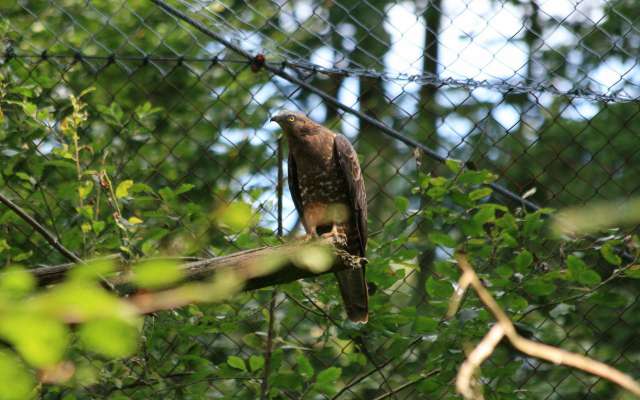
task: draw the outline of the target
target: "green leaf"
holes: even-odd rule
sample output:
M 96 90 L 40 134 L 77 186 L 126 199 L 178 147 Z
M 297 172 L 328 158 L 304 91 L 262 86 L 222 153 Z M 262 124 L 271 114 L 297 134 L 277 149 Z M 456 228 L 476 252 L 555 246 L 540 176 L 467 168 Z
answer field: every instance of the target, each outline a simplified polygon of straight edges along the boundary
M 340 377 L 343 369 L 336 367 L 330 367 L 320 372 L 316 378 L 316 382 L 322 385 L 335 384 Z
M 154 192 L 152 188 L 148 185 L 143 183 L 138 182 L 129 188 L 129 192 L 134 193 L 146 193 L 153 194 Z
M 442 187 L 435 186 L 427 190 L 426 194 L 435 200 L 441 200 L 448 192 L 446 188 Z
M 297 363 L 298 371 L 302 376 L 308 379 L 308 378 L 312 377 L 314 373 L 314 369 L 311 364 L 307 357 L 304 356 L 304 354 L 300 354 L 296 359 Z
M 640 265 L 636 264 L 631 266 L 627 269 L 625 270 L 624 275 L 626 277 L 636 279 L 640 279 Z
M 437 245 L 439 245 L 450 248 L 454 248 L 456 245 L 456 241 L 448 235 L 443 233 L 436 232 L 428 234 L 428 237 L 431 242 Z
M 17 172 L 16 171 L 15 176 L 26 182 L 29 182 L 30 184 L 35 185 L 36 182 L 34 178 L 31 176 L 23 172 Z
M 169 202 L 176 200 L 176 196 L 172 189 L 168 187 L 164 187 L 159 190 L 158 189 L 158 193 L 164 201 Z
M 22 361 L 11 352 L 4 350 L 0 350 L 0 389 L 0 400 L 26 400 L 35 398 L 33 390 L 36 382 L 34 378 L 24 365 Z
M 406 197 L 400 196 L 398 196 L 394 198 L 394 202 L 397 210 L 401 212 L 406 212 L 409 207 L 409 201 Z
M 431 333 L 436 331 L 439 325 L 437 320 L 433 318 L 424 316 L 417 316 L 414 326 L 414 330 L 418 333 Z
M 50 289 L 30 299 L 28 304 L 31 309 L 59 318 L 71 315 L 80 320 L 86 320 L 102 318 L 129 318 L 134 319 L 134 309 L 112 293 L 108 292 L 95 282 L 85 280 L 73 279 L 57 285 Z
M 30 292 L 35 288 L 36 283 L 33 275 L 22 268 L 15 266 L 7 268 L 3 273 L 0 274 L 0 293 L 5 293 L 13 297 L 21 297 Z
M 506 306 L 509 311 L 514 312 L 521 312 L 525 310 L 528 306 L 527 300 L 522 297 L 518 295 L 513 293 L 509 293 L 502 299 L 502 303 Z
M 244 362 L 242 358 L 235 356 L 232 355 L 227 358 L 227 364 L 233 368 L 244 371 L 246 371 L 246 367 Z
M 318 273 L 323 272 L 331 268 L 334 260 L 334 254 L 328 246 L 316 245 L 310 245 L 296 252 L 291 258 L 294 263 L 299 267 Z M 262 265 L 266 272 L 266 268 L 278 269 L 286 260 L 276 254 L 266 258 Z
M 152 261 L 146 261 L 134 266 L 132 271 L 133 275 L 132 281 L 138 286 L 142 288 L 156 289 L 159 288 L 166 287 L 180 280 L 184 277 L 184 273 L 178 264 L 174 262 L 166 260 L 154 260 Z
M 116 266 L 113 260 L 96 260 L 84 264 L 80 264 L 71 269 L 68 274 L 71 279 L 84 280 L 96 280 L 107 275 L 115 270 Z
M 238 201 L 236 201 L 226 205 L 222 206 L 215 211 L 213 217 L 216 222 L 223 227 L 227 227 L 233 231 L 237 232 L 247 228 L 254 222 L 254 216 L 250 205 L 246 203 Z
M 621 257 L 617 254 L 616 254 L 614 246 L 609 243 L 605 243 L 600 249 L 600 252 L 603 258 L 609 263 L 613 265 L 619 266 L 622 262 L 622 261 Z
M 195 187 L 195 186 L 196 185 L 185 183 L 181 185 L 175 190 L 175 195 L 179 195 L 180 194 L 185 193 L 191 190 Z
M 118 319 L 100 319 L 85 323 L 80 329 L 79 336 L 83 346 L 87 349 L 111 358 L 120 358 L 130 356 L 137 350 L 139 334 L 137 328 L 129 322 Z
M 448 179 L 447 179 L 443 177 L 431 177 L 429 181 L 432 186 L 437 186 L 437 187 L 446 185 L 449 182 Z
M 252 372 L 254 372 L 260 370 L 264 365 L 265 361 L 263 356 L 252 355 L 249 359 L 249 365 Z
M 457 174 L 461 169 L 461 163 L 459 160 L 451 159 L 447 159 L 445 162 L 446 166 L 448 167 L 450 171 Z
M 92 224 L 92 228 L 95 234 L 98 235 L 103 231 L 106 225 L 107 224 L 103 221 L 94 221 Z
M 490 195 L 493 192 L 491 188 L 485 187 L 484 188 L 480 188 L 473 191 L 469 194 L 469 197 L 471 201 L 479 200 Z
M 23 109 L 24 113 L 34 118 L 36 114 L 38 109 L 36 105 L 30 102 L 24 101 L 20 103 Z
M 502 278 L 506 279 L 510 278 L 513 274 L 514 270 L 507 265 L 500 265 L 495 270 L 498 276 Z
M 93 181 L 89 180 L 86 180 L 82 185 L 78 186 L 78 192 L 79 198 L 84 200 L 92 191 L 94 186 Z
M 495 207 L 491 206 L 486 207 L 481 207 L 478 211 L 473 217 L 473 221 L 481 225 L 495 220 Z
M 599 274 L 595 271 L 591 269 L 587 269 L 582 272 L 578 281 L 580 283 L 587 286 L 593 286 L 599 284 L 602 280 Z
M 598 290 L 589 298 L 589 302 L 595 304 L 616 310 L 626 307 L 629 302 L 625 297 L 615 291 L 615 289 L 611 289 L 609 290 Z
M 441 299 L 444 298 L 449 298 L 453 293 L 453 287 L 450 282 L 437 280 L 433 277 L 429 277 L 425 285 L 427 293 L 432 297 Z
M 50 160 L 45 162 L 44 161 L 44 166 L 48 166 L 67 169 L 70 171 L 75 171 L 76 167 L 74 163 L 70 161 L 66 160 Z M 54 153 L 59 153 L 62 151 L 57 149 L 54 149 Z
M 566 260 L 566 264 L 574 279 L 577 279 L 581 271 L 587 269 L 587 267 L 585 263 L 578 257 L 574 255 L 569 255 Z
M 554 284 L 550 283 L 538 278 L 533 278 L 533 279 L 526 281 L 523 286 L 525 290 L 529 293 L 533 295 L 540 296 L 545 296 L 549 295 L 554 292 L 556 288 Z
M 276 372 L 270 381 L 272 388 L 292 390 L 297 390 L 302 387 L 302 381 L 298 375 L 294 373 L 288 372 Z M 271 398 L 279 398 L 274 396 Z
M 131 216 L 127 221 L 132 225 L 138 225 L 144 222 L 143 221 L 143 220 L 135 216 Z
M 120 182 L 117 187 L 115 193 L 117 198 L 121 198 L 125 197 L 129 195 L 129 190 L 133 185 L 134 184 L 132 180 L 125 180 L 121 182 Z
M 532 263 L 533 261 L 533 255 L 528 251 L 527 250 L 523 250 L 522 252 L 518 254 L 514 260 L 515 265 L 517 270 L 521 272 L 525 271 Z
M 542 217 L 544 213 L 540 210 L 533 213 L 527 214 L 524 220 L 524 226 L 523 224 L 522 234 L 526 237 L 531 238 L 537 236 L 537 235 L 544 224 Z
M 504 231 L 500 233 L 500 239 L 502 242 L 503 246 L 511 247 L 515 247 L 516 246 L 518 242 L 517 241 L 513 236 L 508 233 Z
M 496 179 L 496 177 L 486 170 L 480 171 L 467 170 L 462 173 L 457 179 L 459 183 L 472 185 L 484 183 L 488 183 Z
M 579 283 L 584 285 L 591 286 L 597 284 L 601 282 L 601 278 L 596 272 L 591 269 L 578 257 L 574 255 L 569 255 L 567 258 L 566 263 L 572 279 Z
M 259 349 L 262 348 L 263 344 L 263 340 L 255 333 L 250 333 L 243 336 L 242 340 L 244 344 L 255 349 Z
M 45 315 L 24 312 L 20 312 L 2 316 L 4 317 L 0 318 L 0 337 L 13 344 L 17 350 L 28 363 L 37 367 L 51 366 L 61 360 L 69 342 L 68 330 L 65 325 L 58 321 Z
M 420 393 L 427 394 L 431 394 L 436 393 L 436 391 L 440 389 L 444 384 L 440 380 L 432 378 L 422 380 L 416 387 Z M 423 398 L 431 398 L 431 396 Z

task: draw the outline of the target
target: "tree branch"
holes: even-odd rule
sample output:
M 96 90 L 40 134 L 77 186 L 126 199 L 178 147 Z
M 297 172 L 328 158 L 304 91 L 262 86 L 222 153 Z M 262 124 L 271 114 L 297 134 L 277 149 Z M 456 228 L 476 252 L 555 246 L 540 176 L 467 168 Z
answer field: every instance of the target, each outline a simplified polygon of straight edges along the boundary
M 20 207 L 0 192 L 0 202 L 2 203 L 10 209 L 26 222 L 43 237 L 54 248 L 68 259 L 76 263 L 81 263 L 83 262 L 76 254 L 69 250 L 60 243 L 58 239 L 36 220 Z
M 496 318 L 499 328 L 494 327 L 473 351 L 458 372 L 456 384 L 458 391 L 467 399 L 482 399 L 482 395 L 477 395 L 471 387 L 471 375 L 487 357 L 491 355 L 500 338 L 504 335 L 517 350 L 532 357 L 548 361 L 558 365 L 563 365 L 584 371 L 608 380 L 631 392 L 636 396 L 640 397 L 640 385 L 628 375 L 608 365 L 590 358 L 555 347 L 527 339 L 519 335 L 510 319 L 495 300 L 487 289 L 483 285 L 468 260 L 465 254 L 458 252 L 455 256 L 459 266 L 470 285 L 475 291 L 487 310 Z
M 203 280 L 219 272 L 231 271 L 244 281 L 243 290 L 248 291 L 290 282 L 301 279 L 339 271 L 349 268 L 360 268 L 366 263 L 366 259 L 352 256 L 341 250 L 336 249 L 331 246 L 328 240 L 311 242 L 299 242 L 268 247 L 246 250 L 223 256 L 184 263 L 181 267 L 184 278 L 175 284 Z M 76 264 L 68 263 L 66 264 L 37 268 L 30 271 L 36 279 L 40 287 L 61 282 L 70 270 L 74 268 Z M 132 293 L 136 288 L 131 281 L 132 276 L 130 272 L 121 271 L 117 273 L 106 276 L 106 280 L 122 293 Z M 324 248 L 329 254 L 333 253 L 333 261 L 323 269 L 314 264 L 318 257 L 310 253 L 320 251 Z
M 261 392 L 260 399 L 265 400 L 269 398 L 268 394 L 269 386 L 269 377 L 271 370 L 271 359 L 273 342 L 274 326 L 275 312 L 277 291 L 273 289 L 269 306 L 269 316 L 267 336 L 265 352 L 264 356 L 263 379 L 261 383 Z

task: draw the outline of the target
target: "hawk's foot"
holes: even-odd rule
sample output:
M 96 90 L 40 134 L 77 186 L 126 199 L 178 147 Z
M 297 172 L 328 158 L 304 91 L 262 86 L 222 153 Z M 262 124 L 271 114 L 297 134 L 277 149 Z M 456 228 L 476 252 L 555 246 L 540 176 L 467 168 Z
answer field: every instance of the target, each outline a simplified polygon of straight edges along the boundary
M 328 232 L 321 235 L 322 238 L 331 240 L 334 245 L 337 245 L 342 247 L 346 246 L 347 242 L 347 239 L 345 234 L 339 233 L 336 231 L 330 231 L 332 232 Z
M 294 239 L 303 242 L 308 242 L 314 239 L 317 239 L 318 237 L 317 235 L 309 234 L 304 234 L 306 235 L 298 236 Z

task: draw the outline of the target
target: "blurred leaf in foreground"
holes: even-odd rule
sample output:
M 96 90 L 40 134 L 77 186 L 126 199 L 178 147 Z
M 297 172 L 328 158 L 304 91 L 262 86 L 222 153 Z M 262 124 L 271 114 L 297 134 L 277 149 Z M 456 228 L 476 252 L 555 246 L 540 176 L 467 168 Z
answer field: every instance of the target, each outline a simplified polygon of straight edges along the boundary
M 102 319 L 89 322 L 82 326 L 79 333 L 81 341 L 86 348 L 91 351 L 102 354 L 108 357 L 119 358 L 131 355 L 136 351 L 138 344 L 138 332 L 135 326 L 130 323 L 116 319 Z
M 229 204 L 223 205 L 217 208 L 211 215 L 212 220 L 222 227 L 228 228 L 234 232 L 238 232 L 254 224 L 256 219 L 249 204 L 240 201 L 236 201 Z
M 33 398 L 35 394 L 33 391 L 35 381 L 22 362 L 13 354 L 0 349 L 0 400 L 20 400 Z
M 552 229 L 555 234 L 560 235 L 584 235 L 615 227 L 629 226 L 640 222 L 640 197 L 626 201 L 601 202 L 588 205 L 581 207 L 573 207 L 562 210 L 555 215 L 552 222 Z
M 169 286 L 183 278 L 183 272 L 177 263 L 167 260 L 153 260 L 141 263 L 133 267 L 133 282 L 138 286 L 144 288 L 155 289 Z

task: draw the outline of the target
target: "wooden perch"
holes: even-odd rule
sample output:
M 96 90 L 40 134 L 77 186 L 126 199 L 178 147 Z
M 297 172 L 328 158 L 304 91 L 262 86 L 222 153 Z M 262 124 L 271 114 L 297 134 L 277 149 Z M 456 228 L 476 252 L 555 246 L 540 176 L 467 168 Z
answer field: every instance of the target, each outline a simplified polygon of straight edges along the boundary
M 301 242 L 241 251 L 223 256 L 184 263 L 181 267 L 184 277 L 179 283 L 202 280 L 207 278 L 219 272 L 231 270 L 239 275 L 245 282 L 243 290 L 253 290 L 294 281 L 300 279 L 316 276 L 349 268 L 358 268 L 364 266 L 366 259 L 350 255 L 331 246 L 331 242 L 326 240 L 310 242 Z M 40 286 L 44 286 L 61 282 L 70 270 L 74 268 L 76 264 L 69 263 L 60 265 L 37 268 L 31 271 Z M 125 271 L 105 277 L 107 281 L 120 291 L 130 293 L 134 288 L 131 282 L 131 275 Z M 318 253 L 328 259 L 327 255 L 333 254 L 333 262 L 320 269 L 313 259 Z

